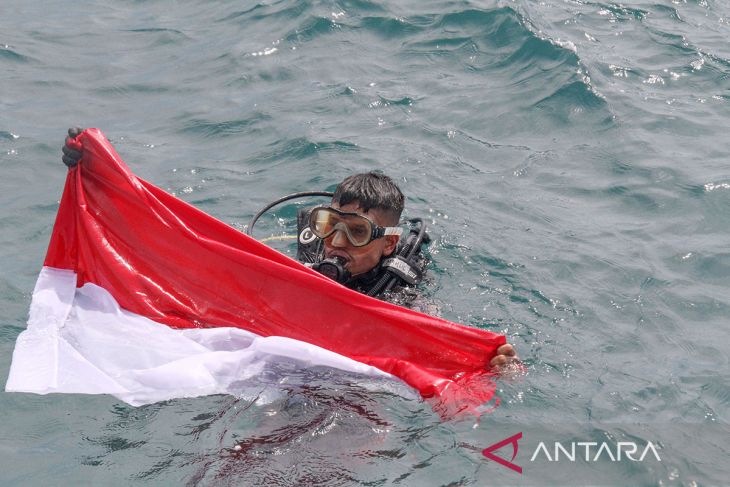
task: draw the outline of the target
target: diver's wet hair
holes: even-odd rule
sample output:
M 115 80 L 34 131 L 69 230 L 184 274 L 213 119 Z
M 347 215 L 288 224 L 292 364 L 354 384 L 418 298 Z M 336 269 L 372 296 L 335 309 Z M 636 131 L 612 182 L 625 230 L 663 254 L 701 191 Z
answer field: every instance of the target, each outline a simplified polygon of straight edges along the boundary
M 346 178 L 337 186 L 332 199 L 333 203 L 343 206 L 354 202 L 358 203 L 362 211 L 366 212 L 373 208 L 383 211 L 390 220 L 389 225 L 397 225 L 404 207 L 404 196 L 393 180 L 384 174 L 373 172 L 365 173 L 352 175 Z

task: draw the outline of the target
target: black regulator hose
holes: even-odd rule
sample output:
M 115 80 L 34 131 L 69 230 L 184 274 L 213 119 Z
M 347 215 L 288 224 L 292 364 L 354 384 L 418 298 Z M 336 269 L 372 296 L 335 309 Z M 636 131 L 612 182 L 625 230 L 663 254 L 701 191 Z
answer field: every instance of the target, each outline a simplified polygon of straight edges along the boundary
M 335 194 L 334 193 L 325 191 L 310 191 L 306 192 L 300 192 L 287 195 L 272 202 L 259 211 L 251 220 L 245 231 L 246 235 L 252 236 L 252 231 L 256 222 L 266 211 L 279 204 L 289 200 L 304 197 L 318 196 L 331 197 Z
M 404 246 L 404 251 L 407 247 L 407 255 L 405 256 L 407 259 L 413 257 L 418 250 L 419 252 L 420 246 L 423 242 L 426 235 L 426 225 L 421 218 L 415 218 L 408 220 L 412 223 L 419 223 L 420 227 L 415 242 L 411 242 L 413 245 L 409 247 L 408 239 Z

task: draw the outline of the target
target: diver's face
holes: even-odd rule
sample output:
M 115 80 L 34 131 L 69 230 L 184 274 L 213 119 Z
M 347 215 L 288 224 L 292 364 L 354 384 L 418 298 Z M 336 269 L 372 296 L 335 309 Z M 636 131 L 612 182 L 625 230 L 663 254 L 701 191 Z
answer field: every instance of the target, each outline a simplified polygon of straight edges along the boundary
M 376 239 L 361 247 L 356 247 L 351 244 L 344 232 L 338 230 L 324 240 L 324 258 L 341 257 L 345 262 L 344 267 L 354 276 L 368 272 L 376 266 L 383 256 L 388 256 L 393 253 L 398 242 L 398 236 L 391 235 Z M 389 226 L 384 214 L 379 209 L 371 209 L 367 212 L 362 211 L 357 202 L 352 202 L 342 206 L 332 203 L 331 207 L 344 212 L 355 213 L 365 216 L 379 226 Z

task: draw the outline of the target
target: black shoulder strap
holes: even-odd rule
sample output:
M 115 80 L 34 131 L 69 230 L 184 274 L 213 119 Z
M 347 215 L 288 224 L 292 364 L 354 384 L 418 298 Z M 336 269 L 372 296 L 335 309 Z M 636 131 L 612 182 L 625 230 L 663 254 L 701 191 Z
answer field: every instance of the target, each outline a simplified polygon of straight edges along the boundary
M 376 297 L 389 291 L 395 286 L 401 287 L 406 286 L 415 286 L 422 280 L 427 262 L 422 253 L 422 245 L 426 244 L 431 240 L 423 227 L 417 229 L 411 228 L 405 242 L 400 243 L 396 252 L 390 257 L 383 260 L 380 266 L 382 272 L 381 276 L 365 294 Z M 426 225 L 419 219 L 411 222 L 419 221 L 421 225 Z
M 423 273 L 423 262 L 413 258 L 407 258 L 397 255 L 382 261 L 382 268 L 391 272 L 407 285 L 413 286 L 417 284 L 421 281 Z

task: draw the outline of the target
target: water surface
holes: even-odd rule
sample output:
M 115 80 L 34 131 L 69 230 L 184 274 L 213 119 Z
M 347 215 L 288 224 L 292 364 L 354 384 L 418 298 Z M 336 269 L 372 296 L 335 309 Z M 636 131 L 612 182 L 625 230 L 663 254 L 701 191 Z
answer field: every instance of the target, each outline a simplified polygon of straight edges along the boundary
M 593 478 L 536 477 L 543 485 L 572 481 L 605 485 L 721 485 L 727 482 L 729 444 L 697 436 L 691 449 L 678 425 L 695 425 L 699 433 L 728 422 L 730 408 L 729 301 L 730 153 L 730 6 L 713 0 L 605 2 L 576 0 L 450 1 L 191 1 L 7 1 L 0 6 L 0 163 L 4 175 L 1 194 L 0 365 L 7 372 L 16 336 L 24 329 L 31 292 L 44 256 L 65 175 L 59 152 L 67 126 L 101 127 L 136 174 L 240 229 L 259 208 L 276 197 L 298 190 L 329 190 L 353 171 L 380 170 L 395 178 L 408 197 L 406 215 L 427 217 L 432 235 L 429 296 L 449 319 L 507 334 L 527 364 L 527 376 L 499 384 L 502 405 L 479 422 L 441 422 L 426 405 L 401 387 L 322 372 L 305 387 L 266 383 L 246 395 L 181 399 L 134 409 L 107 396 L 0 394 L 2 485 L 134 484 L 189 485 L 452 485 L 517 484 L 527 479 L 484 459 L 479 451 L 497 440 L 492 433 L 506 423 L 525 430 L 543 424 L 570 424 L 576 438 L 588 438 L 607 422 L 635 438 L 663 443 L 660 465 L 621 464 Z M 262 234 L 282 233 L 292 226 L 294 205 L 261 221 Z

